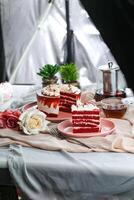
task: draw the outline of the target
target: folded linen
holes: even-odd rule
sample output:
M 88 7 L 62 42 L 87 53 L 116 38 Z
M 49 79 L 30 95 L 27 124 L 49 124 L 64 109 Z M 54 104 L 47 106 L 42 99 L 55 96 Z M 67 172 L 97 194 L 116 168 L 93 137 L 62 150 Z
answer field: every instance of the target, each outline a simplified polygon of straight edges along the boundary
M 131 126 L 128 121 L 114 119 L 114 122 L 116 125 L 118 132 L 117 131 L 110 135 L 105 137 L 101 137 L 81 138 L 64 138 L 62 139 L 49 134 L 40 134 L 33 136 L 28 136 L 24 135 L 20 132 L 14 131 L 10 129 L 3 129 L 3 132 L 0 131 L 0 138 L 1 136 L 0 142 L 0 146 L 4 146 L 10 144 L 20 144 L 23 146 L 35 147 L 37 148 L 49 150 L 65 150 L 71 152 L 76 152 L 103 151 L 110 151 L 121 152 L 125 152 L 125 151 L 134 153 L 134 142 L 133 135 L 131 131 Z M 121 132 L 121 129 L 123 129 L 123 132 Z M 125 134 L 120 134 L 123 133 Z
M 119 119 L 111 118 L 110 120 L 115 123 L 116 129 L 112 134 L 111 134 L 104 137 L 100 136 L 99 137 L 81 138 L 77 138 L 61 137 L 60 133 L 59 133 L 56 125 L 50 125 L 49 129 L 50 130 L 43 133 L 41 133 L 37 135 L 25 135 L 20 131 L 16 131 L 9 129 L 0 129 L 0 146 L 6 146 L 10 144 L 22 144 L 20 145 L 25 146 L 32 147 L 42 149 L 55 151 L 56 150 L 64 150 L 70 152 L 88 152 L 92 151 L 101 152 L 105 151 L 122 152 L 129 152 L 134 153 L 134 107 L 132 105 L 128 110 L 128 111 L 124 117 L 124 119 Z

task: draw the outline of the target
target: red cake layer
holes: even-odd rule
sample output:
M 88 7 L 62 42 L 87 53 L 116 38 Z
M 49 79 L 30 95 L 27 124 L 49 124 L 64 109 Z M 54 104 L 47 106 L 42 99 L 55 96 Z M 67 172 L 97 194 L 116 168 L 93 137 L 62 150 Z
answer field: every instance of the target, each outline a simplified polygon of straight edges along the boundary
M 64 92 L 60 91 L 60 96 L 65 97 L 63 96 L 67 96 L 69 99 L 73 99 L 80 98 L 80 93 L 77 94 L 75 93 Z
M 46 94 L 46 96 L 39 93 L 39 95 L 37 92 L 37 105 L 39 110 L 43 112 L 49 117 L 54 117 L 58 116 L 59 112 L 59 106 L 60 100 L 60 96 L 47 96 Z
M 76 101 L 71 102 L 67 100 L 62 100 L 61 98 L 60 102 L 61 103 L 59 104 L 64 106 L 69 105 L 70 106 L 74 104 L 75 106 L 76 102 Z
M 100 116 L 98 115 L 84 115 L 85 120 L 86 119 L 90 119 L 99 120 L 100 118 Z M 74 115 L 73 114 L 72 119 L 83 119 L 83 115 Z
M 101 110 L 95 109 L 93 110 L 90 111 L 90 110 L 77 111 L 79 110 L 75 111 L 72 111 L 72 114 L 75 115 L 75 114 L 80 115 L 80 114 L 83 115 L 87 114 L 88 115 L 96 115 L 94 114 L 99 115 L 100 111 Z
M 99 132 L 100 130 L 100 109 L 98 109 L 95 105 L 90 103 L 91 104 L 85 105 L 81 104 L 76 106 L 73 106 L 72 111 L 72 121 L 73 129 L 73 133 L 88 133 Z
M 73 127 L 73 133 L 88 133 L 99 132 L 100 128 L 99 126 L 97 127 Z
M 90 118 L 92 119 L 88 118 L 89 119 L 85 118 L 80 119 L 78 118 L 73 118 L 72 116 L 72 121 L 75 122 L 80 123 L 84 121 L 84 123 L 88 123 L 88 122 L 96 124 L 99 124 L 100 123 L 100 119 L 96 119 L 98 120 L 94 119 Z
M 64 92 L 60 92 L 60 110 L 63 111 L 67 112 L 71 112 L 71 107 L 72 105 L 76 105 L 77 100 L 80 98 L 80 92 L 79 94 L 71 93 Z
M 61 99 L 65 100 L 63 99 L 65 99 L 71 102 L 78 100 L 76 99 L 78 98 L 74 97 L 73 98 L 69 96 L 65 95 L 64 96 L 60 95 Z
M 96 124 L 92 124 L 88 123 L 84 124 L 86 123 L 74 123 L 72 124 L 76 127 L 97 127 Z
M 71 112 L 71 108 L 67 106 L 61 106 L 60 104 L 60 110 L 66 112 Z
M 46 95 L 42 96 L 44 95 L 38 95 L 37 93 L 37 101 L 43 104 L 43 105 L 47 105 L 48 107 L 52 107 L 51 106 L 55 108 L 58 106 L 59 106 L 59 101 L 60 101 L 59 97 L 55 97 L 45 96 Z
M 75 126 L 76 124 L 81 125 L 81 124 L 90 125 L 88 126 L 92 125 L 96 126 L 100 124 L 100 121 L 99 120 L 94 122 L 95 121 L 89 120 L 88 121 L 83 119 L 84 120 L 72 120 L 72 122 Z

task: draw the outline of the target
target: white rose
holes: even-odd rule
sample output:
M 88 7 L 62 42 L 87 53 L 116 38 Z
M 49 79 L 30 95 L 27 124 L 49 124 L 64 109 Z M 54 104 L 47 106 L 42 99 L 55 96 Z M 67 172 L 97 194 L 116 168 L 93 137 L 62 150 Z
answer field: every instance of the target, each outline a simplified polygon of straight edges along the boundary
M 49 122 L 49 121 L 46 120 L 46 114 L 38 110 L 39 109 L 31 108 L 33 109 L 29 109 L 25 111 L 20 115 L 19 120 L 19 124 L 21 129 L 22 129 L 24 133 L 29 135 L 33 134 L 37 134 L 44 131 L 48 130 L 48 126 L 47 126 Z

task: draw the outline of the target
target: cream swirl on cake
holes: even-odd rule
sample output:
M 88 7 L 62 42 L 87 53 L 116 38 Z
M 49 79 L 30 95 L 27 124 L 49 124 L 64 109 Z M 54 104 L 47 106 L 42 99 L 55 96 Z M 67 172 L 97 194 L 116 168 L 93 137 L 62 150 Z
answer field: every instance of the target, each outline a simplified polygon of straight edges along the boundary
M 81 110 L 84 111 L 84 110 L 87 111 L 95 110 L 99 110 L 99 109 L 93 102 L 87 103 L 85 104 L 78 100 L 76 105 L 72 105 L 72 111 L 76 110 L 81 111 Z
M 72 93 L 79 94 L 80 93 L 80 89 L 77 87 L 70 84 L 63 84 L 61 87 L 60 91 L 63 92 Z
M 45 87 L 41 90 L 41 92 L 43 95 L 52 96 L 59 96 L 60 94 L 60 86 L 55 84 L 50 84 L 52 85 L 49 85 Z

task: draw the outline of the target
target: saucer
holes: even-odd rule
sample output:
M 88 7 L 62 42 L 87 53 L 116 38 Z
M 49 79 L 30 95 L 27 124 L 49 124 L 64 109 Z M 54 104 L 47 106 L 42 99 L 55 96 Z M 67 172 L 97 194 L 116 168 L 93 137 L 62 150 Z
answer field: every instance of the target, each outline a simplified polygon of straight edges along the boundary
M 45 118 L 49 121 L 54 122 L 60 122 L 71 118 L 72 115 L 71 112 L 67 112 L 59 111 L 59 115 L 55 117 L 49 117 Z M 26 111 L 26 110 L 31 108 L 34 107 L 38 109 L 37 104 L 37 102 L 33 102 L 31 103 L 25 104 L 22 109 L 22 111 Z
M 94 137 L 101 136 L 105 136 L 110 134 L 115 130 L 115 126 L 113 122 L 107 119 L 103 118 L 101 118 L 101 130 L 100 132 L 88 133 L 73 133 L 73 129 L 71 120 L 66 120 L 58 124 L 58 129 L 62 135 L 66 136 L 67 137 L 82 138 Z

